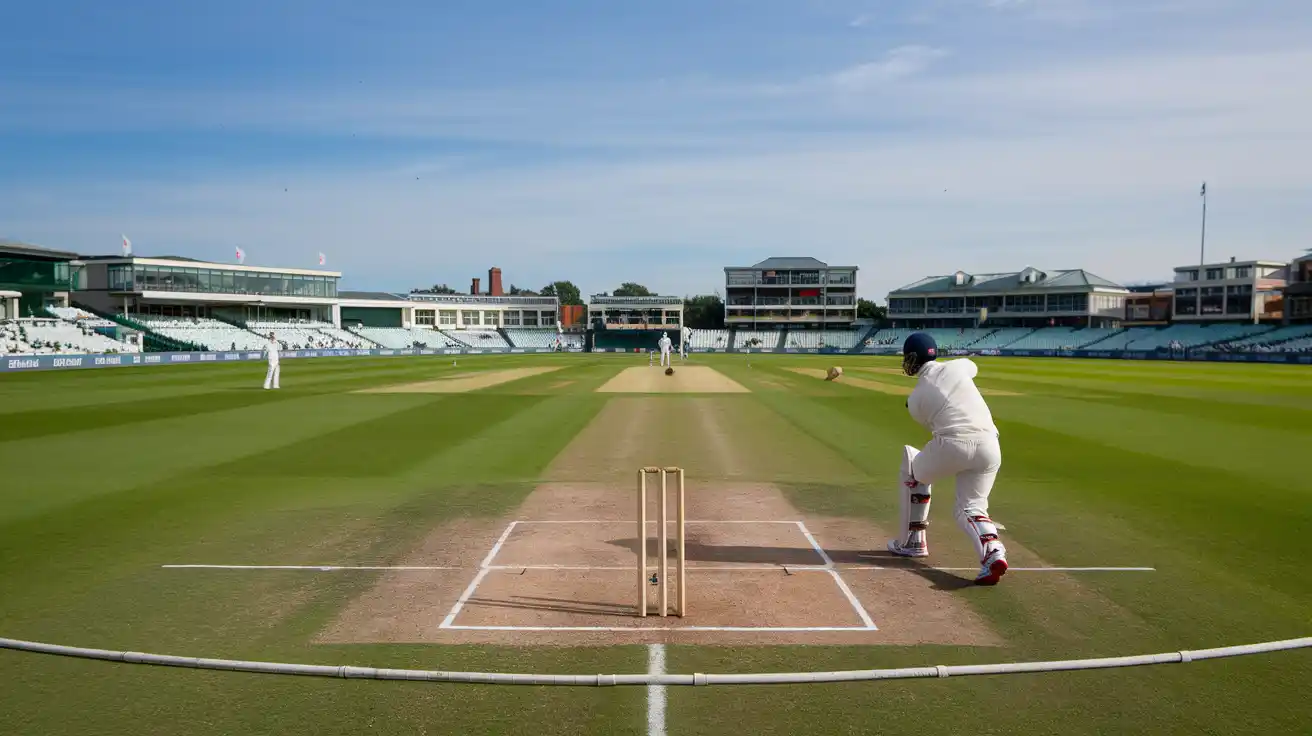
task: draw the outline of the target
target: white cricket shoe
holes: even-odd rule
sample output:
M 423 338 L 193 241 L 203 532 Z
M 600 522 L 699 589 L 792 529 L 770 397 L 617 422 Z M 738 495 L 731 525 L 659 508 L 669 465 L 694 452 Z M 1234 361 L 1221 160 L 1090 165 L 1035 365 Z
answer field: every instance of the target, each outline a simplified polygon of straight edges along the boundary
M 996 585 L 1008 569 L 1008 564 L 1005 558 L 1005 549 L 998 547 L 988 553 L 982 563 L 981 569 L 974 581 L 976 585 Z
M 887 546 L 888 551 L 896 556 L 916 558 L 927 557 L 929 553 L 926 542 L 916 545 L 908 545 L 902 540 L 894 539 L 888 541 Z

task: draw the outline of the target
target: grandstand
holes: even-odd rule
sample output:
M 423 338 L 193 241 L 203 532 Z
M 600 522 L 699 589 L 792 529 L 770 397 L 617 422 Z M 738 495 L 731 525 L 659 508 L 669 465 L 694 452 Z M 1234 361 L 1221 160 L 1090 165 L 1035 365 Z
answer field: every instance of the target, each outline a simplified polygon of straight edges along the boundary
M 366 340 L 388 349 L 435 348 L 458 347 L 458 344 L 435 329 L 424 327 L 401 328 L 397 327 L 361 327 L 354 328 L 353 332 Z
M 1008 350 L 1070 350 L 1081 349 L 1122 331 L 1120 328 L 1090 328 L 1050 327 L 1031 332 L 1004 346 Z
M 729 329 L 690 329 L 690 337 L 689 348 L 695 350 L 726 350 L 730 344 Z
M 867 328 L 855 328 L 842 330 L 790 330 L 787 334 L 785 344 L 786 348 L 809 349 L 832 348 L 842 350 L 847 350 L 855 348 Z
M 507 348 L 512 347 L 497 330 L 463 329 L 461 330 L 442 330 L 443 334 L 459 345 L 477 349 L 482 348 Z
M 1225 342 L 1200 348 L 1205 351 L 1236 352 L 1304 352 L 1312 347 L 1312 325 L 1291 325 Z
M 734 332 L 734 341 L 733 348 L 738 349 L 752 348 L 767 349 L 774 349 L 779 347 L 785 333 L 780 330 L 740 330 Z
M 98 353 L 128 353 L 139 352 L 137 347 L 98 333 L 86 326 L 71 324 L 60 319 L 24 319 L 0 323 L 0 354 L 75 354 Z
M 994 330 L 971 344 L 971 350 L 984 350 L 1010 348 L 1013 344 L 1034 332 L 1033 328 L 1003 328 Z
M 1164 328 L 1146 327 L 1130 328 L 1093 343 L 1084 345 L 1084 349 L 1104 350 L 1154 351 L 1172 348 L 1173 344 L 1184 350 L 1220 342 L 1239 339 L 1270 330 L 1268 326 L 1248 324 L 1220 324 L 1214 325 L 1192 324 L 1174 324 Z
M 27 341 L 26 330 L 16 321 L 0 321 L 0 356 L 11 355 L 21 355 L 34 354 L 38 351 Z
M 101 317 L 76 307 L 49 307 L 48 311 L 59 318 L 67 322 L 85 325 L 92 328 L 114 328 L 118 326 L 115 322 Z
M 198 346 L 208 350 L 263 350 L 268 341 L 245 329 L 215 319 L 195 317 L 175 317 L 135 314 L 131 315 L 118 315 L 123 319 L 133 321 L 151 331 L 170 339 Z
M 577 333 L 559 333 L 554 329 L 543 328 L 539 329 L 525 328 L 505 328 L 504 333 L 514 348 L 526 348 L 555 349 L 558 342 L 567 350 L 583 350 L 583 336 Z
M 330 323 L 311 320 L 264 320 L 246 322 L 246 328 L 262 336 L 271 334 L 287 349 L 356 349 L 376 347 L 375 343 L 360 335 L 336 328 Z

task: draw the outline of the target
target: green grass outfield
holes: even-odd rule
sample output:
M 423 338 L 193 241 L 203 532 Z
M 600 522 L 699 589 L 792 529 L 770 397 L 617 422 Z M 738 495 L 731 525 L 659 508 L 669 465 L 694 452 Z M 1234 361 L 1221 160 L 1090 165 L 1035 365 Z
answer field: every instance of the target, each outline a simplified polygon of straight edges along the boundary
M 509 515 L 561 451 L 617 396 L 594 390 L 625 367 L 646 364 L 644 356 L 462 356 L 457 368 L 440 358 L 287 360 L 280 392 L 262 392 L 263 364 L 128 368 L 0 376 L 0 636 L 102 648 L 228 658 L 432 669 L 583 674 L 647 672 L 647 648 L 370 645 L 315 645 L 311 640 L 378 574 L 191 574 L 159 567 L 171 562 L 388 564 L 443 521 Z M 1003 647 L 668 647 L 666 669 L 677 673 L 825 670 L 1111 656 L 1239 644 L 1312 635 L 1312 369 L 1303 367 L 980 358 L 980 386 L 1016 394 L 990 398 L 1003 438 L 1004 464 L 991 507 L 1016 542 L 1054 565 L 1152 566 L 1152 573 L 1085 575 L 1063 590 L 1049 577 L 1015 572 L 998 587 L 954 590 L 1004 639 Z M 669 689 L 665 725 L 669 734 L 1095 734 L 1306 733 L 1312 718 L 1312 653 L 1306 651 L 1126 670 L 788 687 Z M 0 651 L 0 734 L 644 734 L 649 729 L 646 689 L 508 687 L 306 679 L 119 665 Z M 895 376 L 858 369 L 897 366 L 887 357 L 694 356 L 752 391 L 706 399 L 710 413 L 677 411 L 648 430 L 698 478 L 719 472 L 702 448 L 680 445 L 681 423 L 721 420 L 741 475 L 778 484 L 803 512 L 891 523 L 899 446 L 926 440 L 896 395 L 810 379 L 784 369 L 841 363 L 850 377 L 906 385 Z M 561 370 L 463 394 L 360 394 L 357 389 L 434 379 L 457 372 L 546 364 Z M 960 544 L 947 500 L 935 506 L 935 538 Z M 676 408 L 686 395 L 651 396 Z

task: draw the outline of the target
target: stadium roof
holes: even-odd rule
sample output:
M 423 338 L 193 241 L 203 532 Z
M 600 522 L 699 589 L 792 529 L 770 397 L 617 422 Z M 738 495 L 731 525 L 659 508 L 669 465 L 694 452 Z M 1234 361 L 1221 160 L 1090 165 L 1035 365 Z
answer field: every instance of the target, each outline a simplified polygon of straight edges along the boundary
M 1123 286 L 1080 269 L 1050 271 L 1046 272 L 1028 267 L 1018 272 L 980 274 L 967 274 L 962 272 L 946 275 L 927 277 L 894 290 L 892 293 L 1000 292 L 1028 289 L 1077 288 L 1101 288 L 1123 290 Z M 1025 281 L 1021 278 L 1027 274 L 1033 274 L 1034 281 Z M 957 284 L 957 274 L 963 276 L 963 283 Z
M 403 301 L 407 300 L 407 295 L 384 292 L 368 291 L 342 291 L 338 290 L 338 297 L 342 299 L 381 301 Z
M 56 250 L 9 239 L 0 238 L 0 253 L 58 260 L 74 260 L 79 255 L 73 252 Z
M 774 269 L 794 269 L 827 268 L 828 264 L 811 257 L 771 257 L 754 265 L 753 268 Z

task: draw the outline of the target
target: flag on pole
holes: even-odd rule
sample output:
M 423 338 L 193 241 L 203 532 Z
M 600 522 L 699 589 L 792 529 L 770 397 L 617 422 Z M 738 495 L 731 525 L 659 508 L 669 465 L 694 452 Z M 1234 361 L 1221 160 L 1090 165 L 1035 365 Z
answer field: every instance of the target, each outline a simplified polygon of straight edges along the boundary
M 235 247 L 237 262 L 240 264 L 244 263 L 245 253 L 240 247 Z
M 1206 192 L 1206 184 L 1204 181 L 1203 183 L 1200 190 L 1200 196 L 1204 196 L 1205 198 Z
M 132 243 L 126 235 L 122 235 L 122 253 L 124 257 L 132 256 Z
M 318 255 L 318 263 L 321 267 L 326 264 L 326 257 L 324 253 L 320 252 Z

